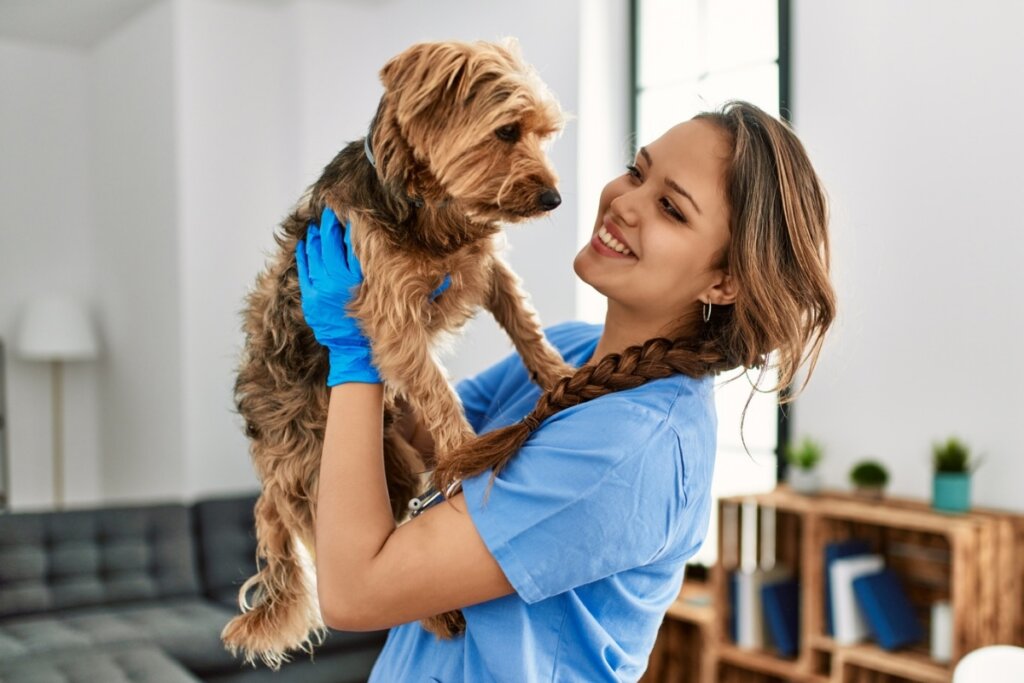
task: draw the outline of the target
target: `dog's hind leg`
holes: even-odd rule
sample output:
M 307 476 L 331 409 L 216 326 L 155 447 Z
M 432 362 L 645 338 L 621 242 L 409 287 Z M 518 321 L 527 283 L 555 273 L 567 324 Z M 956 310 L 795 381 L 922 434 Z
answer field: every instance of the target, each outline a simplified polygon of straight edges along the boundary
M 491 288 L 485 305 L 500 325 L 506 330 L 531 377 L 544 391 L 550 390 L 561 378 L 574 374 L 573 368 L 566 364 L 556 349 L 548 342 L 543 333 L 539 319 L 520 283 L 518 276 L 499 258 L 495 257 L 493 261 Z
M 298 527 L 307 526 L 297 522 L 294 517 L 303 515 L 287 509 L 289 504 L 283 501 L 285 494 L 272 486 L 265 487 L 254 508 L 258 543 L 257 556 L 264 559 L 257 573 L 245 581 L 239 592 L 239 600 L 243 613 L 232 619 L 221 632 L 221 640 L 235 656 L 240 650 L 248 664 L 260 659 L 270 668 L 276 670 L 289 659 L 287 652 L 291 650 L 309 651 L 322 640 L 326 632 L 316 598 L 315 581 L 311 565 L 312 538 L 299 538 L 292 531 Z

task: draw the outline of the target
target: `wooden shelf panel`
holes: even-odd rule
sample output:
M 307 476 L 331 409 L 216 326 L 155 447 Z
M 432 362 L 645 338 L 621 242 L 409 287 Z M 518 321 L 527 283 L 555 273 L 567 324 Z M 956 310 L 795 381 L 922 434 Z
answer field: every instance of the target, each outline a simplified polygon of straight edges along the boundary
M 893 652 L 885 650 L 875 644 L 867 642 L 850 645 L 838 645 L 833 638 L 821 634 L 810 638 L 811 648 L 830 652 L 845 661 L 883 672 L 922 681 L 949 681 L 952 674 L 951 667 L 936 662 L 924 653 L 911 650 Z
M 711 587 L 708 583 L 696 581 L 685 581 L 681 591 L 675 602 L 669 606 L 666 616 L 675 619 L 695 624 L 702 627 L 711 626 L 714 621 L 716 612 L 713 606 Z
M 734 665 L 779 677 L 788 680 L 802 680 L 804 673 L 799 667 L 797 661 L 780 658 L 769 652 L 741 648 L 731 643 L 722 643 L 719 647 L 719 658 Z
M 948 667 L 938 664 L 925 655 L 914 652 L 897 653 L 884 650 L 875 645 L 865 643 L 852 646 L 840 646 L 836 652 L 837 664 L 848 663 L 888 674 L 926 683 L 949 683 L 952 678 L 952 672 Z
M 884 498 L 880 500 L 872 500 L 837 491 L 824 491 L 816 496 L 807 496 L 793 492 L 786 485 L 780 485 L 772 492 L 743 496 L 734 496 L 720 499 L 724 503 L 739 504 L 753 500 L 760 506 L 799 513 L 813 513 L 824 517 L 868 524 L 909 529 L 944 535 L 950 535 L 959 531 L 972 529 L 980 522 L 990 518 L 989 513 L 971 513 L 960 515 L 951 515 L 938 513 L 919 501 Z

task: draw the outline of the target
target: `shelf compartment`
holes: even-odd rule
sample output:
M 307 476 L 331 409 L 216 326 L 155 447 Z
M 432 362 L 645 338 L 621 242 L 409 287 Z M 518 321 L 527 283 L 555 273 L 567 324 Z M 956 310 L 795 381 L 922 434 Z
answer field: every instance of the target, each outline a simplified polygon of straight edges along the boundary
M 708 680 L 708 667 L 714 664 L 707 660 L 707 652 L 710 647 L 700 625 L 691 622 L 668 618 L 664 620 L 661 626 L 645 672 L 639 683 L 669 683 L 677 681 L 695 681 Z
M 927 654 L 919 651 L 907 650 L 893 652 L 887 651 L 872 643 L 862 643 L 854 645 L 839 645 L 831 638 L 819 635 L 811 639 L 811 647 L 817 651 L 831 652 L 833 665 L 848 664 L 906 678 L 912 681 L 927 683 L 945 683 L 951 679 L 952 671 L 950 666 L 936 662 Z
M 842 647 L 835 653 L 835 665 L 839 670 L 839 680 L 845 683 L 860 683 L 860 681 L 870 681 L 874 683 L 950 683 L 952 676 L 950 669 L 936 663 L 926 656 L 911 652 L 905 653 L 891 653 L 869 644 Z
M 771 652 L 741 648 L 731 643 L 723 643 L 719 649 L 719 659 L 743 668 L 782 678 L 786 680 L 794 679 L 802 674 L 796 660 L 784 659 L 777 657 Z

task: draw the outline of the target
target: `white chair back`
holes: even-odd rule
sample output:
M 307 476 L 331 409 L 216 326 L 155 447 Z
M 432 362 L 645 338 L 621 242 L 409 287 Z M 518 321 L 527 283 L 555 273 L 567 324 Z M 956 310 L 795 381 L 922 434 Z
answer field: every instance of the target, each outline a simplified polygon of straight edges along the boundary
M 1019 683 L 1024 680 L 1024 648 L 1010 645 L 995 645 L 980 648 L 965 655 L 956 666 L 953 676 L 953 683 Z

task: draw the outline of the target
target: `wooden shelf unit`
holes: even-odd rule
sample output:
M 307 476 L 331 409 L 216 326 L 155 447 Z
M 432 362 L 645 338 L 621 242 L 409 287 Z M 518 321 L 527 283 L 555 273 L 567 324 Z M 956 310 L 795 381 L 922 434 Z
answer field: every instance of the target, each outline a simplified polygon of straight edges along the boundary
M 771 493 L 724 498 L 719 501 L 719 558 L 708 584 L 686 587 L 665 621 L 687 626 L 685 631 L 675 630 L 673 639 L 660 638 L 655 651 L 663 661 L 675 661 L 673 670 L 651 667 L 643 682 L 684 681 L 704 683 L 950 683 L 956 662 L 969 651 L 985 645 L 1004 643 L 1024 645 L 1024 516 L 982 508 L 957 516 L 934 511 L 926 502 L 897 498 L 869 499 L 832 490 L 813 497 L 796 494 L 782 484 Z M 824 596 L 824 548 L 828 543 L 849 538 L 864 538 L 885 560 L 886 566 L 898 574 L 929 638 L 930 604 L 937 600 L 949 600 L 953 615 L 953 653 L 949 664 L 932 661 L 927 645 L 889 653 L 872 642 L 841 646 L 825 633 Z M 800 581 L 800 648 L 797 658 L 785 659 L 771 652 L 738 648 L 729 637 L 728 581 L 739 562 L 739 551 L 733 542 L 743 534 L 727 528 L 744 504 L 774 512 L 775 539 L 769 539 L 778 562 L 791 568 Z M 710 603 L 702 610 L 693 607 L 695 593 L 710 591 Z M 765 544 L 758 524 L 758 558 Z M 681 649 L 691 651 L 690 657 L 674 657 Z M 681 677 L 665 675 L 681 671 Z

